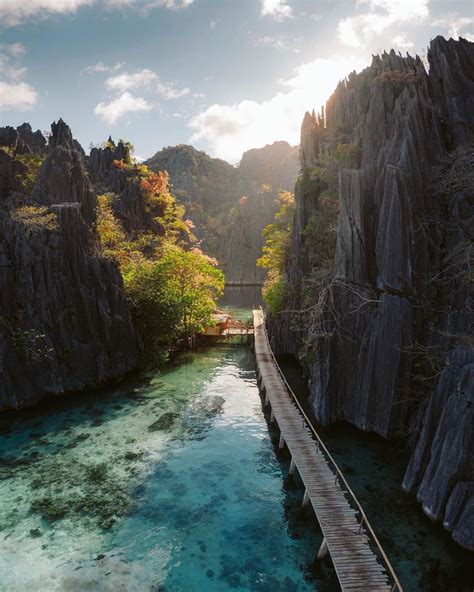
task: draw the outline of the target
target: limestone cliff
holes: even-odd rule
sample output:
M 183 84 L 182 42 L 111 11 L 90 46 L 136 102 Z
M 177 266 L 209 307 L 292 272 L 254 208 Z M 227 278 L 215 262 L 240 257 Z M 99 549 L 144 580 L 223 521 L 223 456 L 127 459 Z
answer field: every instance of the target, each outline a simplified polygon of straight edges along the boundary
M 339 83 L 320 118 L 307 114 L 303 122 L 301 146 L 302 176 L 296 189 L 296 212 L 286 274 L 290 287 L 284 314 L 269 323 L 277 349 L 301 355 L 308 371 L 312 407 L 318 420 L 325 425 L 342 419 L 385 436 L 404 435 L 413 451 L 403 484 L 404 490 L 415 492 L 426 513 L 450 530 L 454 539 L 466 548 L 474 548 L 474 414 L 472 328 L 472 253 L 474 85 L 474 44 L 462 39 L 455 41 L 439 37 L 432 41 L 428 55 L 429 73 L 419 58 L 403 57 L 393 51 L 374 57 L 371 66 Z M 322 282 L 316 255 L 307 239 L 309 223 L 322 214 L 322 195 L 328 184 L 320 169 L 329 157 L 351 153 L 351 166 L 340 160 L 338 190 L 339 217 L 333 266 Z
M 286 142 L 277 142 L 263 148 L 245 152 L 239 165 L 235 167 L 220 159 L 212 158 L 190 146 L 182 145 L 163 149 L 145 163 L 153 170 L 168 170 L 176 199 L 186 207 L 187 215 L 196 225 L 196 236 L 202 240 L 205 250 L 218 258 L 226 274 L 226 281 L 232 283 L 263 283 L 264 272 L 255 266 L 256 259 L 261 255 L 262 241 L 261 230 L 271 222 L 278 207 L 277 195 L 279 190 L 292 190 L 299 167 L 296 150 Z
M 0 130 L 0 408 L 18 408 L 34 404 L 44 396 L 95 387 L 122 376 L 136 366 L 138 346 L 118 267 L 103 257 L 94 232 L 96 196 L 86 172 L 82 151 L 65 123 L 61 120 L 53 124 L 48 146 L 40 132 L 33 133 L 29 125 Z M 41 157 L 45 157 L 37 173 L 33 175 L 30 167 L 41 162 Z

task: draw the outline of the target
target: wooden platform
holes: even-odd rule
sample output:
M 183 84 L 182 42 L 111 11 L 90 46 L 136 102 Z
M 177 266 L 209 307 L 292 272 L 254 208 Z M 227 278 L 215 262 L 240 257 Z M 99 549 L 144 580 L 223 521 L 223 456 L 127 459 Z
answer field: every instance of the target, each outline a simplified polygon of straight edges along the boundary
M 254 310 L 255 351 L 257 364 L 257 375 L 265 394 L 265 403 L 270 405 L 272 420 L 276 421 L 281 433 L 280 446 L 287 446 L 292 457 L 290 472 L 296 467 L 306 489 L 303 504 L 311 503 L 319 523 L 343 591 L 377 592 L 402 591 L 401 587 L 382 549 L 376 548 L 379 543 L 355 497 L 323 444 L 310 428 L 302 410 L 297 407 L 274 358 L 265 329 L 262 310 Z

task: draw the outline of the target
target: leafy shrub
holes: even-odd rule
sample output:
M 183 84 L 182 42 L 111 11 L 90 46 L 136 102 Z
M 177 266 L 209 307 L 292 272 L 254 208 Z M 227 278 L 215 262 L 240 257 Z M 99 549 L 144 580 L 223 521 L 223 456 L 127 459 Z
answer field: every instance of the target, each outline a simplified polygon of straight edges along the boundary
M 224 274 L 215 267 L 215 262 L 198 251 L 186 251 L 175 245 L 167 244 L 159 260 L 146 261 L 139 265 L 131 266 L 124 276 L 126 292 L 132 306 L 132 312 L 145 344 L 149 359 L 165 358 L 176 340 L 188 341 L 210 323 L 211 316 L 223 291 L 224 285 Z
M 17 208 L 12 212 L 11 217 L 14 221 L 21 224 L 32 232 L 36 232 L 47 231 L 51 232 L 59 230 L 57 215 L 48 208 L 44 206 L 26 205 Z
M 263 231 L 263 236 L 265 240 L 265 244 L 262 250 L 262 255 L 257 261 L 257 265 L 268 270 L 267 277 L 263 289 L 263 298 L 272 313 L 277 313 L 283 308 L 287 289 L 287 284 L 284 273 L 287 255 L 289 247 L 293 222 L 295 205 L 294 196 L 289 192 L 281 192 L 279 196 L 280 204 L 280 208 L 275 217 L 274 223 L 267 225 Z
M 22 174 L 18 176 L 20 183 L 22 193 L 27 194 L 31 193 L 39 170 L 45 158 L 34 154 L 18 154 L 11 148 L 3 145 L 0 149 L 25 166 L 25 170 Z

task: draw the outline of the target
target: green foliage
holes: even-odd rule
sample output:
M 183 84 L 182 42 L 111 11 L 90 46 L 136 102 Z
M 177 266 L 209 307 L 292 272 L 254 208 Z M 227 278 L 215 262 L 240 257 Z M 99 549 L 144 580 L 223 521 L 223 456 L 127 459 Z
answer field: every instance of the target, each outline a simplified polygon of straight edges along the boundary
M 263 236 L 265 240 L 265 244 L 262 250 L 262 256 L 257 261 L 257 265 L 268 270 L 267 277 L 263 289 L 263 297 L 271 312 L 275 313 L 281 310 L 284 304 L 287 288 L 287 284 L 285 276 L 285 265 L 290 242 L 295 206 L 294 196 L 289 192 L 281 192 L 279 197 L 280 203 L 280 208 L 275 217 L 275 221 L 263 229 Z
M 192 223 L 185 219 L 185 208 L 177 203 L 169 188 L 169 177 L 166 171 L 152 172 L 146 165 L 116 160 L 112 164 L 126 175 L 128 182 L 134 184 L 140 195 L 142 206 L 149 218 L 149 228 L 127 232 L 114 210 L 114 201 L 117 196 L 113 193 L 105 193 L 98 196 L 96 229 L 105 255 L 118 263 L 123 277 L 127 296 L 131 304 L 133 316 L 145 346 L 145 352 L 149 362 L 158 363 L 165 360 L 175 345 L 180 341 L 186 344 L 210 322 L 211 315 L 215 310 L 224 285 L 224 276 L 216 267 L 217 263 L 197 249 L 190 249 L 193 242 Z
M 266 303 L 271 314 L 276 314 L 282 311 L 284 307 L 288 292 L 288 284 L 285 273 L 280 273 L 276 270 L 269 270 L 263 288 L 262 293 L 265 304 Z
M 25 205 L 17 208 L 12 212 L 11 217 L 14 221 L 23 225 L 29 232 L 34 233 L 44 231 L 52 232 L 59 230 L 57 215 L 48 208 L 44 206 Z
M 158 355 L 163 359 L 178 339 L 188 340 L 210 323 L 211 317 L 216 308 L 218 299 L 222 295 L 224 286 L 224 274 L 216 268 L 213 261 L 198 251 L 186 251 L 175 245 L 167 244 L 160 259 L 131 266 L 124 275 L 126 291 L 132 306 L 132 311 L 145 344 L 148 357 L 152 359 Z
M 130 155 L 134 153 L 135 149 L 134 145 L 129 141 L 128 140 L 120 139 L 119 138 L 118 142 L 123 144 L 128 151 L 129 151 Z
M 339 163 L 341 167 L 348 168 L 353 168 L 358 166 L 360 155 L 360 149 L 357 145 L 349 143 L 340 143 L 337 144 L 334 156 Z
M 336 244 L 337 232 L 338 211 L 337 202 L 333 201 L 328 196 L 325 200 L 320 198 L 319 208 L 312 214 L 303 232 L 303 235 L 309 258 L 312 266 L 321 270 L 329 271 L 333 265 Z
M 0 149 L 6 153 L 24 166 L 25 170 L 19 175 L 18 174 L 22 193 L 27 194 L 31 193 L 39 170 L 45 158 L 34 154 L 18 154 L 11 148 L 3 145 Z

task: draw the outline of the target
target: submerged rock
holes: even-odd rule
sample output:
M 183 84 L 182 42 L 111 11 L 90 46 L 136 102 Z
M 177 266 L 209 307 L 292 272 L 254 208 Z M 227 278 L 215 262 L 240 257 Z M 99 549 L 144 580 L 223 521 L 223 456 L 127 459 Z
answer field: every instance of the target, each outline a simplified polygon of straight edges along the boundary
M 172 427 L 179 416 L 179 414 L 171 412 L 166 412 L 161 415 L 160 418 L 150 425 L 148 428 L 149 431 L 154 432 L 152 431 L 168 430 Z

